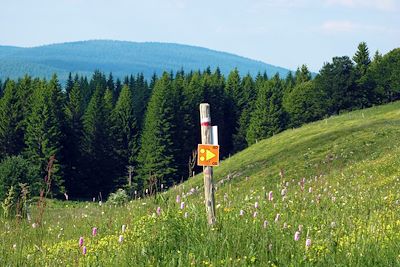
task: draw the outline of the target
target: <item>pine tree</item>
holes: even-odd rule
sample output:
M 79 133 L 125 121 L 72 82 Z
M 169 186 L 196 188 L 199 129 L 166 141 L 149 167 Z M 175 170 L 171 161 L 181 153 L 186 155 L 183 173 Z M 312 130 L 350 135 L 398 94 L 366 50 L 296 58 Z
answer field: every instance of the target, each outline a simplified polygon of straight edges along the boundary
M 17 94 L 17 90 L 15 82 L 11 80 L 9 80 L 6 85 L 4 95 L 0 100 L 0 160 L 8 156 L 17 155 L 20 153 L 23 145 L 23 141 L 24 135 L 23 130 L 21 127 L 21 123 L 23 120 L 23 115 L 19 105 L 19 99 Z
M 112 112 L 112 130 L 114 142 L 114 150 L 116 157 L 116 162 L 117 176 L 121 178 L 126 176 L 126 169 L 128 166 L 132 166 L 136 167 L 138 150 L 138 137 L 139 137 L 136 120 L 134 114 L 131 91 L 128 86 L 124 85 L 118 100 L 114 109 Z
M 302 68 L 298 68 L 295 75 L 296 84 L 299 84 L 311 80 L 311 74 L 306 65 L 304 64 L 300 67 Z
M 176 130 L 176 124 L 174 114 L 174 97 L 171 93 L 172 89 L 172 82 L 168 73 L 164 73 L 162 77 L 155 84 L 152 95 L 150 99 L 145 119 L 141 142 L 141 147 L 138 158 L 139 163 L 138 178 L 137 183 L 140 189 L 148 185 L 150 176 L 154 176 L 161 183 L 172 184 L 174 180 L 178 179 L 176 162 L 174 157 L 175 153 L 174 142 L 174 134 Z
M 251 116 L 249 127 L 247 134 L 247 141 L 250 145 L 260 140 L 266 138 L 278 133 L 284 129 L 286 124 L 286 115 L 282 106 L 282 83 L 278 75 L 275 75 L 273 79 L 267 83 L 259 90 L 255 104 L 254 110 Z
M 355 86 L 354 87 L 353 97 L 355 102 L 354 105 L 357 108 L 362 108 L 370 106 L 372 101 L 371 98 L 373 98 L 372 93 L 373 95 L 373 89 L 372 84 L 369 83 L 367 77 L 367 71 L 371 62 L 367 45 L 365 42 L 361 42 L 358 46 L 358 50 L 353 57 L 353 59 L 356 64 L 354 71 Z
M 72 89 L 73 89 L 74 83 L 74 81 L 72 77 L 72 73 L 70 71 L 68 77 L 65 88 L 67 99 L 68 101 L 68 98 Z
M 248 146 L 246 139 L 247 130 L 249 126 L 250 120 L 250 116 L 253 110 L 254 102 L 257 95 L 256 91 L 255 84 L 251 76 L 249 74 L 243 78 L 241 86 L 243 92 L 241 102 L 241 111 L 240 115 L 238 119 L 237 128 L 238 126 L 236 133 L 233 138 L 234 138 L 234 146 L 236 151 L 240 151 Z
M 83 121 L 82 155 L 84 159 L 85 180 L 83 181 L 87 189 L 86 193 L 86 197 L 94 196 L 100 193 L 107 195 L 113 188 L 114 170 L 114 160 L 111 146 L 112 144 L 110 136 L 110 120 L 109 116 L 110 110 L 110 104 L 109 102 L 112 98 L 108 92 L 105 96 L 103 89 L 99 86 L 95 91 L 84 114 Z
M 68 98 L 69 100 L 66 107 L 66 120 L 67 124 L 66 131 L 65 163 L 66 167 L 65 169 L 66 187 L 71 196 L 76 196 L 85 191 L 84 185 L 82 182 L 82 170 L 83 166 L 82 161 L 82 157 L 80 149 L 80 140 L 82 139 L 83 131 L 83 115 L 84 111 L 83 106 L 84 106 L 82 94 L 80 87 L 79 81 L 75 81 L 72 89 L 69 94 Z
M 48 161 L 51 156 L 55 156 L 56 160 L 54 167 L 53 179 L 59 191 L 64 191 L 60 162 L 63 136 L 61 114 L 63 110 L 63 106 L 60 87 L 55 75 L 48 84 L 43 80 L 34 91 L 32 110 L 30 115 L 27 120 L 27 127 L 25 137 L 26 148 L 24 154 L 35 167 L 38 177 L 45 177 L 46 173 L 46 168 Z

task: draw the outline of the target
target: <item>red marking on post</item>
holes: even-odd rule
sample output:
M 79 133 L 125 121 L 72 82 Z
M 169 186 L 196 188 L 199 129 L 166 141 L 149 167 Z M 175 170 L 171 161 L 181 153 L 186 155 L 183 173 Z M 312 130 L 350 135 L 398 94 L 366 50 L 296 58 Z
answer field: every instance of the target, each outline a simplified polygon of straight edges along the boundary
M 203 122 L 202 121 L 201 126 L 209 126 L 207 127 L 211 126 L 211 123 L 209 122 Z

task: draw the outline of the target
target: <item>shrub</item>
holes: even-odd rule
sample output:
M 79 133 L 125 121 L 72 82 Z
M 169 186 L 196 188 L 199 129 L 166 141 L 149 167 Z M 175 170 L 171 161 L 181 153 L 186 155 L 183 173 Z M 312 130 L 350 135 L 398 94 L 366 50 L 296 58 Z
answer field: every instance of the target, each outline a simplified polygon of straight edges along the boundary
M 14 189 L 20 188 L 19 184 L 27 184 L 33 194 L 37 194 L 40 184 L 40 180 L 36 178 L 33 166 L 25 159 L 20 156 L 12 156 L 4 159 L 0 164 L 0 201 L 4 200 L 8 192 L 11 187 L 16 188 Z
M 109 203 L 113 205 L 119 206 L 124 204 L 128 202 L 128 196 L 125 190 L 123 189 L 118 189 L 115 193 L 111 193 L 108 198 L 107 203 Z

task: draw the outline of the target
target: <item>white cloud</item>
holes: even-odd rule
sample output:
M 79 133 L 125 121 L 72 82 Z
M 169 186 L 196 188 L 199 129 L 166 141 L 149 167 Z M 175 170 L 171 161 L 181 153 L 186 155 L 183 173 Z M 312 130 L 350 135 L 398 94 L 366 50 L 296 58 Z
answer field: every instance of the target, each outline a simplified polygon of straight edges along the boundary
M 320 27 L 320 31 L 321 30 L 326 33 L 349 33 L 359 31 L 367 31 L 371 32 L 380 33 L 399 34 L 399 30 L 394 29 L 380 26 L 372 25 L 368 25 L 356 23 L 351 21 L 344 20 L 342 21 L 327 21 L 323 23 Z
M 369 8 L 382 10 L 387 11 L 393 11 L 397 10 L 397 5 L 396 0 L 325 0 L 326 4 L 333 6 L 338 5 L 353 8 Z
M 325 32 L 349 32 L 353 31 L 359 27 L 354 23 L 350 21 L 327 21 L 322 24 L 321 29 Z

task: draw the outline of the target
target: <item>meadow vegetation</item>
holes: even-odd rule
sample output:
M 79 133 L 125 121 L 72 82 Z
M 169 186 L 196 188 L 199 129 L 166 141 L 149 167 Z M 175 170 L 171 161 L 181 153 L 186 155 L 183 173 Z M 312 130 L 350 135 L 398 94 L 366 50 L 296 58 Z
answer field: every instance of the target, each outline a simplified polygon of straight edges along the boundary
M 37 223 L 38 211 L 34 202 L 30 204 L 30 218 L 0 219 L 0 266 L 258 266 L 400 266 L 400 179 L 400 101 L 385 105 L 352 112 L 327 118 L 295 129 L 290 129 L 261 141 L 225 160 L 215 170 L 217 224 L 212 227 L 207 226 L 201 175 L 196 176 L 163 192 L 127 202 L 84 202 L 48 200 L 41 223 Z

